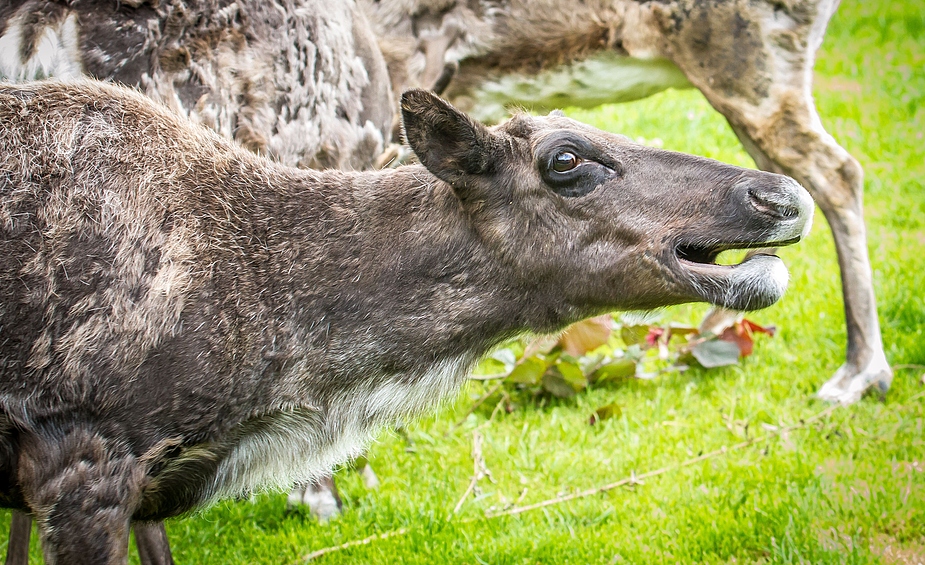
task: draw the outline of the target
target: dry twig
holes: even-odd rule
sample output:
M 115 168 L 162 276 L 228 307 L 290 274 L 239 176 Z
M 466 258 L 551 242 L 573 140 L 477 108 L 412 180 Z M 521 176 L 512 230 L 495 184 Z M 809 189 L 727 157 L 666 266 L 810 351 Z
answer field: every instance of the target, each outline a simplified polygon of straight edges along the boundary
M 301 559 L 301 562 L 307 562 L 327 554 L 362 545 L 368 544 L 372 542 L 406 534 L 409 528 L 400 528 L 400 529 L 382 533 L 359 540 L 350 541 L 340 545 L 320 549 L 308 554 Z
M 450 521 L 454 515 L 458 513 L 465 501 L 475 488 L 479 480 L 490 474 L 485 464 L 481 449 L 483 436 L 477 431 L 473 431 L 473 446 L 472 450 L 473 466 L 473 475 L 466 490 L 455 506 L 452 513 L 447 517 L 447 521 Z
M 645 479 L 664 474 L 668 472 L 690 466 L 703 461 L 709 459 L 759 443 L 803 427 L 828 415 L 840 407 L 839 405 L 833 405 L 824 410 L 796 424 L 780 428 L 770 433 L 741 442 L 732 446 L 724 446 L 718 449 L 684 461 L 680 463 L 638 475 L 632 472 L 630 477 L 602 486 L 546 500 L 526 506 L 516 507 L 503 511 L 485 515 L 488 519 L 508 515 L 513 515 L 576 499 L 599 494 L 621 486 L 639 484 Z
M 508 373 L 496 373 L 498 374 L 482 375 L 470 375 L 467 380 L 478 381 L 488 381 L 493 380 L 504 379 L 508 377 Z

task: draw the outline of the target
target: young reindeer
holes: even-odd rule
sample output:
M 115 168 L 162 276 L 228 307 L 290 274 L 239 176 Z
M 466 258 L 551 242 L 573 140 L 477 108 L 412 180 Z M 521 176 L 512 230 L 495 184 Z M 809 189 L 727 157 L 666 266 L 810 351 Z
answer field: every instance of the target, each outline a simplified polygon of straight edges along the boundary
M 133 86 L 176 112 L 208 127 L 247 148 L 289 165 L 312 168 L 370 169 L 389 141 L 397 100 L 393 100 L 388 73 L 375 36 L 353 0 L 332 3 L 319 0 L 295 0 L 281 4 L 252 0 L 189 0 L 181 1 L 129 0 L 117 3 L 110 0 L 25 0 L 0 9 L 0 80 L 19 82 L 49 77 L 68 78 L 87 76 Z M 320 520 L 338 512 L 335 488 L 329 476 L 312 485 L 297 485 L 290 496 L 291 504 L 307 503 Z M 25 561 L 31 527 L 28 519 L 17 515 L 13 522 L 13 537 L 25 536 L 24 540 L 11 539 L 7 558 L 13 564 Z M 150 534 L 164 540 L 163 530 L 135 531 L 139 546 L 164 548 L 153 553 L 170 555 L 165 543 L 146 544 Z M 369 465 L 363 467 L 364 483 L 376 481 Z
M 764 308 L 779 299 L 786 287 L 787 271 L 777 256 L 759 255 L 732 267 L 711 263 L 720 250 L 795 243 L 807 232 L 813 208 L 809 195 L 790 178 L 641 146 L 557 115 L 537 119 L 522 115 L 489 130 L 426 91 L 408 91 L 401 99 L 405 136 L 423 164 L 379 172 L 312 171 L 290 168 L 259 157 L 127 90 L 95 82 L 0 86 L 0 230 L 0 327 L 0 505 L 30 511 L 36 517 L 46 560 L 51 563 L 125 563 L 130 521 L 162 520 L 229 496 L 308 479 L 359 453 L 377 428 L 432 407 L 459 388 L 472 364 L 497 342 L 524 331 L 553 332 L 569 323 L 617 308 L 641 309 L 701 300 L 736 309 Z

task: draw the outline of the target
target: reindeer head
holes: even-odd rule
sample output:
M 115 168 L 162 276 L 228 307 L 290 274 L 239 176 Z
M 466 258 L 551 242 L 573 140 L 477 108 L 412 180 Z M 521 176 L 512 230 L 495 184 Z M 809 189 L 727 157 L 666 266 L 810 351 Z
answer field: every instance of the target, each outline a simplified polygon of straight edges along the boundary
M 641 146 L 624 137 L 604 132 L 567 118 L 557 111 L 545 117 L 518 116 L 492 129 L 474 121 L 434 95 L 414 89 L 402 95 L 402 109 L 406 139 L 425 167 L 452 187 L 481 243 L 526 292 L 540 292 L 577 317 L 601 310 L 647 308 L 691 301 L 704 301 L 734 309 L 749 310 L 767 307 L 781 298 L 789 275 L 781 260 L 769 252 L 754 254 L 738 265 L 717 265 L 714 260 L 722 250 L 782 246 L 799 241 L 809 229 L 813 210 L 811 197 L 799 184 L 785 176 L 731 166 L 708 159 Z

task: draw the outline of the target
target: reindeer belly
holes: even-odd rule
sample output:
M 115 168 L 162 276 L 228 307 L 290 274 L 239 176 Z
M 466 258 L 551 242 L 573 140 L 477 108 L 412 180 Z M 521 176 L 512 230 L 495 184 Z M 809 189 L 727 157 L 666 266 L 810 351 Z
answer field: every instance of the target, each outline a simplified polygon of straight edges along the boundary
M 536 111 L 547 111 L 568 106 L 591 108 L 602 104 L 624 102 L 643 98 L 669 88 L 686 88 L 692 86 L 677 66 L 665 59 L 643 59 L 624 56 L 612 51 L 607 51 L 568 65 L 562 65 L 537 73 L 508 73 L 490 76 L 476 82 L 464 76 L 459 81 L 466 86 L 458 90 L 452 88 L 448 94 L 457 104 L 479 120 L 497 122 L 507 117 L 511 107 L 522 107 Z
M 336 466 L 360 455 L 380 428 L 417 414 L 457 391 L 473 361 L 467 357 L 440 361 L 417 373 L 372 377 L 345 390 L 323 407 L 308 407 L 272 413 L 244 422 L 222 439 L 211 444 L 191 447 L 169 462 L 152 482 L 149 509 L 136 514 L 135 519 L 151 519 L 175 515 L 222 498 L 240 496 L 257 490 L 288 489 L 295 483 L 308 480 L 329 472 Z M 178 496 L 183 502 L 169 512 L 151 510 L 169 496 Z M 166 497 L 157 494 L 168 491 L 172 494 Z

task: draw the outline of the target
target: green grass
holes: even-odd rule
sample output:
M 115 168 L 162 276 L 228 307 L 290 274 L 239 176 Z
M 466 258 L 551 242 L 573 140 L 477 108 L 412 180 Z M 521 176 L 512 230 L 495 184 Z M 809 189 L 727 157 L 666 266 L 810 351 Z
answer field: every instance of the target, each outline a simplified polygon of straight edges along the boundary
M 653 478 L 641 484 L 511 517 L 484 520 L 485 510 L 521 499 L 526 504 L 658 469 L 765 432 L 763 424 L 792 424 L 826 408 L 811 396 L 842 362 L 845 336 L 839 284 L 832 239 L 819 214 L 808 241 L 782 252 L 794 279 L 782 303 L 751 317 L 779 327 L 777 337 L 759 342 L 755 355 L 740 366 L 719 370 L 695 371 L 592 389 L 570 400 L 539 401 L 519 397 L 517 409 L 488 419 L 495 402 L 488 402 L 447 438 L 443 436 L 484 390 L 474 384 L 438 415 L 409 425 L 413 449 L 397 433 L 384 433 L 369 455 L 383 483 L 379 491 L 365 491 L 355 473 L 338 474 L 347 510 L 342 518 L 324 527 L 303 514 L 284 515 L 284 494 L 263 495 L 253 501 L 227 502 L 189 518 L 171 521 L 167 527 L 178 563 L 289 563 L 314 550 L 407 526 L 408 534 L 331 554 L 318 563 L 463 563 L 474 564 L 643 563 L 925 563 L 925 402 L 922 369 L 900 369 L 885 401 L 870 397 L 819 422 L 776 439 Z M 844 2 L 832 23 L 817 64 L 817 102 L 827 129 L 862 162 L 866 172 L 866 209 L 875 283 L 888 358 L 896 365 L 925 364 L 925 25 L 918 2 Z M 569 114 L 609 130 L 740 165 L 753 166 L 724 121 L 696 91 L 670 91 L 640 102 Z M 452 522 L 445 521 L 472 477 L 472 431 L 478 426 L 484 437 L 483 456 L 494 480 L 483 479 Z M 622 407 L 622 416 L 589 427 L 587 420 L 596 407 L 613 402 Z M 694 320 L 704 309 L 686 306 L 672 315 Z M 0 531 L 5 531 L 10 515 L 0 513 Z

